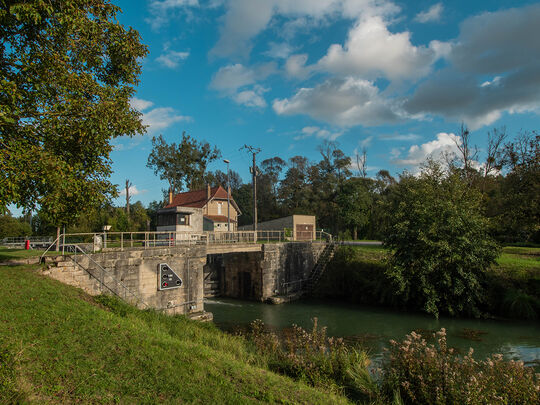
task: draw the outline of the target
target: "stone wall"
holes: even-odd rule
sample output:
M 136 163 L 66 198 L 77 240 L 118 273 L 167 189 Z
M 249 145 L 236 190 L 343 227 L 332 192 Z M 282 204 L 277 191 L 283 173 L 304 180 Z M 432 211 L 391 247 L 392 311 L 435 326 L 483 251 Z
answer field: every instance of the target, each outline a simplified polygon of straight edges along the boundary
M 301 289 L 303 285 L 300 281 L 308 278 L 317 260 L 325 245 L 321 243 L 277 243 L 273 244 L 264 244 L 262 252 L 238 253 L 223 254 L 221 295 L 228 297 L 258 300 L 264 301 L 273 296 L 290 294 Z
M 184 314 L 202 311 L 204 294 L 203 287 L 203 267 L 206 262 L 206 247 L 196 247 L 172 247 L 143 250 L 127 250 L 120 252 L 112 252 L 82 256 L 65 256 L 62 261 L 49 265 L 46 274 L 65 283 L 81 288 L 91 295 L 95 295 L 103 293 L 113 293 L 132 303 L 140 299 L 149 307 L 164 311 L 171 314 Z M 182 287 L 158 291 L 158 267 L 159 263 L 167 263 L 183 281 Z M 93 261 L 99 263 L 107 272 L 102 271 Z

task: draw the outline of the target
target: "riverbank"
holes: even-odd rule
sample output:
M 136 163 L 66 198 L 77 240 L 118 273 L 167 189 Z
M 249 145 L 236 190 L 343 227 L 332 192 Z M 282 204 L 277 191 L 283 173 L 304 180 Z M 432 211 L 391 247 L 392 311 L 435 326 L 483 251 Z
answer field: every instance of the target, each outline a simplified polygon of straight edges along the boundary
M 501 254 L 497 260 L 497 264 L 486 270 L 483 277 L 484 299 L 482 309 L 486 317 L 495 316 L 516 319 L 538 319 L 540 315 L 540 247 L 504 247 Z M 329 298 L 343 300 L 351 303 L 401 307 L 389 281 L 384 274 L 390 254 L 383 246 L 341 246 L 328 266 L 315 292 L 316 297 L 328 299 Z
M 339 395 L 310 387 L 269 371 L 244 339 L 225 334 L 211 324 L 201 324 L 182 317 L 171 317 L 151 311 L 141 311 L 110 297 L 93 298 L 79 290 L 39 275 L 36 266 L 0 267 L 0 402 L 15 403 L 141 403 L 256 403 L 347 403 L 347 399 Z

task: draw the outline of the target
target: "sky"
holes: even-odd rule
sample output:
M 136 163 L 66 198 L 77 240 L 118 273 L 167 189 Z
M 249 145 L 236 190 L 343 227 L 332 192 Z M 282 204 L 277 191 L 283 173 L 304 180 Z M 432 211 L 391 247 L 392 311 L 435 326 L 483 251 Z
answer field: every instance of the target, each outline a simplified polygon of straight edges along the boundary
M 455 149 L 454 139 L 462 122 L 472 130 L 472 142 L 485 150 L 488 130 L 504 127 L 511 138 L 520 131 L 540 129 L 540 3 L 529 1 L 478 0 L 474 1 L 300 0 L 113 0 L 123 11 L 118 17 L 121 23 L 137 30 L 149 51 L 132 105 L 143 113 L 143 122 L 148 126 L 146 135 L 114 139 L 112 182 L 122 188 L 128 178 L 132 184 L 132 201 L 140 200 L 145 204 L 160 199 L 167 184 L 146 167 L 152 137 L 162 134 L 167 142 L 177 142 L 184 131 L 198 140 L 217 146 L 235 171 L 249 182 L 250 155 L 239 149 L 245 144 L 260 148 L 257 162 L 276 156 L 286 159 L 296 155 L 306 156 L 312 161 L 319 161 L 318 146 L 325 140 L 336 141 L 348 157 L 367 149 L 368 176 L 373 176 L 383 168 L 395 176 L 405 170 L 414 171 L 428 155 Z M 227 170 L 222 160 L 211 164 L 210 170 Z M 115 202 L 121 206 L 125 197 L 121 196 Z

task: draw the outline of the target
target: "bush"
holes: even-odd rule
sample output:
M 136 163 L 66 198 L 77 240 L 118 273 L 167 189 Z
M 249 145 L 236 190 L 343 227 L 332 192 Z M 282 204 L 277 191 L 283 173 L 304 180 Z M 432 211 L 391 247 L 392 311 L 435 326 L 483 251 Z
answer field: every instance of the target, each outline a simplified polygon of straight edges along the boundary
M 540 374 L 534 374 L 532 369 L 524 366 L 523 362 L 503 361 L 502 355 L 495 355 L 484 361 L 473 360 L 473 349 L 464 357 L 458 356 L 453 349 L 447 346 L 445 329 L 434 334 L 436 345 L 429 344 L 419 335 L 413 332 L 401 343 L 392 341 L 383 368 L 383 391 L 391 398 L 398 389 L 404 403 L 413 404 L 531 404 L 540 402 Z
M 275 333 L 266 330 L 262 321 L 258 320 L 251 323 L 249 337 L 256 347 L 258 352 L 267 357 L 267 362 L 270 369 L 315 386 L 321 387 L 334 391 L 339 391 L 343 389 L 351 396 L 355 398 L 371 398 L 376 396 L 377 387 L 367 370 L 370 361 L 366 353 L 346 346 L 341 338 L 328 337 L 326 333 L 326 327 L 319 328 L 317 318 L 313 318 L 313 330 L 307 331 L 296 325 L 285 331 L 282 337 L 278 337 Z
M 462 180 L 458 171 L 446 173 L 437 162 L 429 162 L 419 177 L 404 175 L 391 194 L 387 211 L 389 215 L 389 226 L 384 239 L 385 245 L 394 252 L 387 275 L 392 281 L 396 293 L 407 306 L 416 309 L 420 309 L 437 316 L 442 312 L 452 315 L 480 315 L 479 305 L 483 299 L 481 280 L 484 272 L 495 260 L 499 252 L 498 245 L 487 235 L 488 223 L 482 212 L 482 196 Z

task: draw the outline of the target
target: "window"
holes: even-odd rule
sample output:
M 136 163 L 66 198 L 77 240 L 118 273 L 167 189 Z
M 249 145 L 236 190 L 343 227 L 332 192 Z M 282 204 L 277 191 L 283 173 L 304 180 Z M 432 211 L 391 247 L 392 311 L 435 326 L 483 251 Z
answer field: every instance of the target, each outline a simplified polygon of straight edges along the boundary
M 163 213 L 158 215 L 158 226 L 168 226 L 175 225 L 175 214 L 173 213 Z
M 190 224 L 190 214 L 184 213 L 178 213 L 177 216 L 177 225 L 189 226 Z
M 222 215 L 222 203 L 220 202 L 218 202 L 218 215 Z

